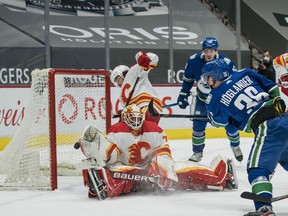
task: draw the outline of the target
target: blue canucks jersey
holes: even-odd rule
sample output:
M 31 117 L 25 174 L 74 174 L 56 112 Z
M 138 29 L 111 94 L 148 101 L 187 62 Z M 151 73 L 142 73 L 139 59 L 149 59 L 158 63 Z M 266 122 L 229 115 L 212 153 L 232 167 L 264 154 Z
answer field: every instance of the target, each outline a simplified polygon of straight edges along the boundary
M 206 63 L 204 56 L 204 54 L 202 54 L 202 51 L 191 56 L 190 57 L 185 67 L 184 75 L 183 78 L 182 91 L 187 92 L 189 92 L 193 85 L 194 81 L 198 82 L 201 78 L 202 73 L 202 69 L 203 67 Z M 231 72 L 236 70 L 235 64 L 228 58 L 224 55 L 222 54 L 218 54 L 217 53 L 216 58 L 220 58 L 225 60 L 225 61 L 228 65 L 231 71 Z
M 241 130 L 245 130 L 247 132 L 251 132 L 250 123 L 250 118 L 260 107 L 264 106 L 267 102 L 271 104 L 271 98 L 279 95 L 279 90 L 275 83 L 258 74 L 254 71 L 247 68 L 242 70 L 237 73 L 233 73 L 222 83 L 217 87 L 211 91 L 206 101 L 206 108 L 208 112 L 208 116 L 213 126 L 224 127 L 229 123 Z

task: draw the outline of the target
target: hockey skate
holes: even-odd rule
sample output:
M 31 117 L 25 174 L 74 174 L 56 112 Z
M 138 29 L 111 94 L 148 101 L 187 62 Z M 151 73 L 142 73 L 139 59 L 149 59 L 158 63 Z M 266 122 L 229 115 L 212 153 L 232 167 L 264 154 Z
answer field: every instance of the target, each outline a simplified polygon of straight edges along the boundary
M 234 155 L 237 160 L 237 161 L 241 162 L 243 160 L 243 156 L 240 146 L 235 146 L 237 147 L 231 146 L 232 151 Z
M 246 216 L 276 216 L 276 215 L 273 211 L 271 206 L 262 206 L 258 211 L 252 212 L 248 212 L 250 213 L 243 215 Z
M 194 153 L 193 154 L 188 160 L 194 162 L 200 162 L 202 160 L 203 154 L 202 152 L 198 152 L 197 154 L 196 152 Z
M 235 168 L 234 165 L 233 160 L 229 159 L 226 161 L 228 169 L 227 171 L 228 173 L 228 177 L 226 181 L 226 185 L 225 188 L 230 190 L 234 189 L 238 189 L 238 181 Z

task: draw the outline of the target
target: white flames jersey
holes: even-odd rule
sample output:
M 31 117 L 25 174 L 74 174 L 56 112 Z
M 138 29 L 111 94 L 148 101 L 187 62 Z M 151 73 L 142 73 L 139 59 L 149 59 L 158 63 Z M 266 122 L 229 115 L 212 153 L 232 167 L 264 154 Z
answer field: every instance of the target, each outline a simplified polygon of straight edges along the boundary
M 120 162 L 125 165 L 140 167 L 145 169 L 150 163 L 152 158 L 156 156 L 163 155 L 167 155 L 172 158 L 170 149 L 168 143 L 168 139 L 166 135 L 163 131 L 158 125 L 153 122 L 148 121 L 144 121 L 142 128 L 138 131 L 134 131 L 133 134 L 125 123 L 121 122 L 112 125 L 106 137 L 107 140 L 111 143 L 110 147 L 107 151 L 107 158 L 113 155 L 112 161 L 107 163 L 111 163 Z M 117 158 L 115 158 L 115 152 L 117 152 Z
M 162 105 L 161 101 L 158 97 L 156 92 L 153 87 L 148 77 L 150 70 L 145 71 L 142 67 L 137 64 L 135 64 L 135 65 L 131 67 L 126 76 L 122 85 L 121 89 L 120 100 L 124 108 L 127 105 L 128 105 L 133 103 L 137 104 L 140 108 L 142 108 L 148 105 L 152 98 L 154 98 L 154 107 L 158 113 L 162 113 Z M 139 77 L 139 79 L 135 87 L 133 94 L 129 103 L 130 104 L 126 104 L 133 88 L 134 84 L 135 84 L 138 77 Z M 158 62 L 158 58 L 159 57 L 155 58 L 156 54 L 151 53 L 147 53 L 151 60 L 156 59 Z

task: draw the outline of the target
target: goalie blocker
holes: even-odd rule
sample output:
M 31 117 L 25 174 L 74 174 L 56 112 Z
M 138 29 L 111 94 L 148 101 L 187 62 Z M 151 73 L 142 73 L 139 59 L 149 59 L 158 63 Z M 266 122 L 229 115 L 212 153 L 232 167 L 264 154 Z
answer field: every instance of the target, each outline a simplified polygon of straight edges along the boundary
M 134 192 L 163 190 L 158 184 L 159 176 L 151 176 L 147 175 L 147 169 L 145 169 L 119 164 L 115 164 L 111 165 L 108 165 L 104 167 L 92 167 L 87 169 L 83 169 L 83 173 L 84 185 L 89 189 L 88 196 L 90 198 L 95 198 L 102 200 L 118 196 L 122 194 Z M 170 187 L 163 189 L 166 190 L 189 190 L 187 189 L 206 191 L 206 190 L 221 191 L 227 189 L 229 190 L 238 188 L 238 184 L 233 162 L 232 160 L 224 161 L 221 156 L 217 156 L 211 163 L 211 167 L 207 168 L 196 163 L 188 161 L 177 161 L 173 163 L 176 170 L 177 181 L 173 180 Z

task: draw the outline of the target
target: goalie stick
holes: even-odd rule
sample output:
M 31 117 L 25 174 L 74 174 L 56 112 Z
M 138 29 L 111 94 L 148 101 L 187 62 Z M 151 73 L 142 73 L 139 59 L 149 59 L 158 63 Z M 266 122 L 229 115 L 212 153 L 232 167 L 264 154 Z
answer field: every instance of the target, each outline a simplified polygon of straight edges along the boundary
M 281 196 L 270 198 L 255 194 L 251 192 L 246 192 L 248 191 L 241 193 L 241 198 L 248 199 L 255 201 L 266 203 L 270 203 L 278 201 L 284 199 L 288 198 L 288 194 L 283 195 Z
M 139 76 L 138 76 L 131 91 L 127 100 L 125 106 L 128 106 L 132 97 L 133 94 L 135 90 L 137 84 L 140 78 Z M 114 114 L 113 113 L 112 118 L 119 118 L 121 116 L 121 112 L 120 114 Z
M 149 103 L 148 107 L 148 111 L 150 114 L 150 115 L 159 117 L 170 118 L 184 118 L 201 119 L 206 120 L 207 118 L 207 116 L 193 115 L 177 114 L 160 114 L 155 112 L 153 106 L 153 97 Z

